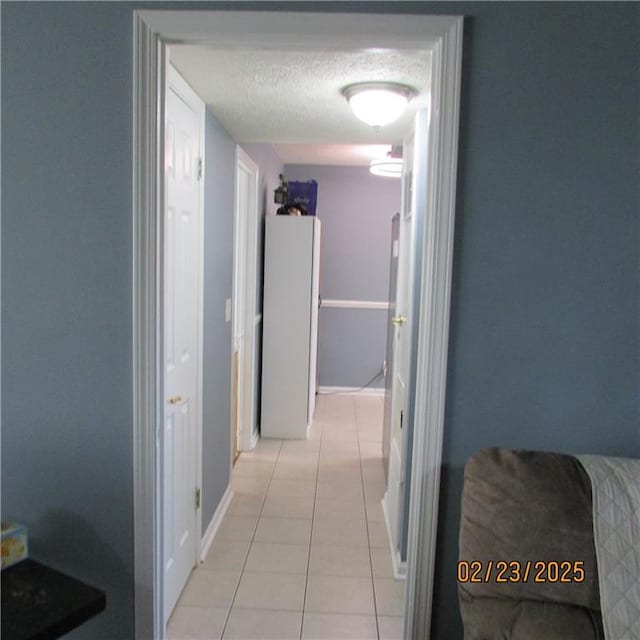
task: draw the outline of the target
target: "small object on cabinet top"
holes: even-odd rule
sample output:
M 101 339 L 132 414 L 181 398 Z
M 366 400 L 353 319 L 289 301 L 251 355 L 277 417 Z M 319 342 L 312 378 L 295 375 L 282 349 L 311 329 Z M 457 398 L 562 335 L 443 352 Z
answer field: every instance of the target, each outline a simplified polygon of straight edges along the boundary
M 302 216 L 308 215 L 306 209 L 302 206 L 298 204 L 294 205 L 292 204 L 288 204 L 279 208 L 276 215 Z

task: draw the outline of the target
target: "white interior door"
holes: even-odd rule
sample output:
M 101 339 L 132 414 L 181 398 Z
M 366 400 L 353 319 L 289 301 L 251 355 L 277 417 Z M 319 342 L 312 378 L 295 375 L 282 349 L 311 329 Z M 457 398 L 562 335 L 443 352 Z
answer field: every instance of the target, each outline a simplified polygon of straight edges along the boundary
M 170 67 L 166 97 L 165 140 L 165 228 L 164 261 L 164 428 L 163 435 L 164 473 L 163 477 L 164 551 L 164 610 L 166 622 L 196 562 L 198 546 L 197 492 L 199 463 L 198 433 L 201 419 L 199 384 L 201 373 L 201 342 L 200 338 L 202 233 L 201 196 L 201 145 L 204 105 L 174 69 Z
M 233 318 L 233 342 L 234 360 L 238 365 L 232 368 L 232 375 L 236 376 L 231 385 L 238 391 L 233 398 L 232 414 L 236 423 L 232 429 L 232 437 L 237 439 L 236 443 L 237 449 L 245 451 L 250 450 L 254 444 L 253 433 L 256 422 L 255 339 L 256 321 L 257 265 L 258 231 L 258 188 L 259 182 L 258 167 L 240 146 L 236 149 L 236 189 L 234 235 Z
M 385 498 L 385 508 L 387 523 L 394 552 L 398 549 L 399 535 L 400 499 L 403 479 L 401 474 L 402 464 L 403 441 L 405 430 L 404 419 L 406 412 L 407 393 L 410 359 L 411 302 L 412 266 L 412 228 L 414 219 L 412 213 L 413 149 L 413 135 L 404 144 L 403 151 L 402 199 L 398 233 L 398 255 L 395 314 L 391 321 L 393 325 L 393 362 L 391 368 L 392 376 L 391 387 L 392 391 L 388 478 L 387 492 Z
M 320 261 L 321 239 L 321 224 L 319 220 L 314 218 L 313 250 L 312 261 L 311 292 L 310 344 L 309 375 L 309 394 L 307 418 L 307 424 L 311 425 L 313 421 L 313 417 L 315 409 L 317 386 L 317 364 L 318 342 L 319 309 L 320 299 L 319 293 L 320 283 Z
M 388 482 L 389 470 L 389 458 L 391 442 L 391 424 L 393 389 L 393 385 L 395 377 L 394 366 L 394 355 L 396 347 L 396 332 L 393 320 L 396 316 L 397 280 L 399 252 L 399 239 L 400 211 L 391 218 L 391 236 L 389 282 L 389 308 L 387 314 L 387 333 L 385 365 L 386 363 L 383 420 L 382 449 L 385 478 Z
M 415 317 L 413 310 L 413 298 L 417 207 L 423 204 L 416 202 L 416 149 L 426 148 L 427 128 L 422 124 L 428 121 L 427 111 L 421 110 L 416 116 L 414 127 L 405 140 L 403 146 L 402 198 L 398 234 L 398 255 L 395 315 L 391 320 L 393 324 L 393 356 L 391 390 L 391 418 L 387 493 L 384 502 L 384 506 L 396 573 L 403 573 L 406 567 L 400 560 L 400 547 L 404 516 L 405 472 L 406 457 L 412 453 L 406 450 L 406 438 L 407 430 L 405 420 L 407 414 L 408 390 L 411 361 L 411 332 Z

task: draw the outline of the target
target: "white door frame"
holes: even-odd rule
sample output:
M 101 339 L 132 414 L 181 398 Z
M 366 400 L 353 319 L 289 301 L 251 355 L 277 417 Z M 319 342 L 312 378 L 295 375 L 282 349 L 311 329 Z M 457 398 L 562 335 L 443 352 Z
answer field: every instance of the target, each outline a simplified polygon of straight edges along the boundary
M 242 340 L 241 355 L 238 362 L 238 404 L 237 408 L 238 432 L 238 451 L 250 451 L 255 445 L 253 429 L 256 411 L 254 399 L 255 395 L 255 328 L 257 281 L 257 262 L 259 187 L 259 168 L 246 152 L 238 145 L 236 149 L 235 181 L 234 244 L 233 290 L 232 309 L 232 349 L 238 348 L 238 341 Z M 252 183 L 249 188 L 250 196 L 245 212 L 241 211 L 238 195 L 238 172 L 241 168 L 251 176 Z
M 159 553 L 161 547 L 156 524 L 161 507 L 158 477 L 158 449 L 159 417 L 158 376 L 161 369 L 160 344 L 162 335 L 158 320 L 158 297 L 162 287 L 160 265 L 162 230 L 162 203 L 160 169 L 164 150 L 161 124 L 164 120 L 162 79 L 166 72 L 166 43 L 213 42 L 221 48 L 251 47 L 334 50 L 375 47 L 397 49 L 428 49 L 431 53 L 431 120 L 425 188 L 428 195 L 423 239 L 425 252 L 420 280 L 422 293 L 419 314 L 418 358 L 409 535 L 407 589 L 404 638 L 428 638 L 430 633 L 446 384 L 455 201 L 462 46 L 462 16 L 438 16 L 228 11 L 138 11 L 134 12 L 133 89 L 133 411 L 135 623 L 136 638 L 163 638 L 161 594 L 158 589 Z

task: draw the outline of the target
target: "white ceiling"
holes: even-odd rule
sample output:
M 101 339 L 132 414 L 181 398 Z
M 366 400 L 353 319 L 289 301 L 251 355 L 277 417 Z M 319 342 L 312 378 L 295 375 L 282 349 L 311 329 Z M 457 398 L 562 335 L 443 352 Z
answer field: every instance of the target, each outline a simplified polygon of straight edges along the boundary
M 367 165 L 373 150 L 362 145 L 384 145 L 401 143 L 416 110 L 429 103 L 429 52 L 425 50 L 392 50 L 376 49 L 335 51 L 299 50 L 295 51 L 242 49 L 220 50 L 201 45 L 173 45 L 170 51 L 171 61 L 234 139 L 241 143 L 252 142 L 272 143 L 284 163 Z M 377 130 L 355 119 L 340 90 L 349 83 L 382 80 L 408 84 L 418 91 L 418 95 L 411 101 L 404 115 L 396 122 Z

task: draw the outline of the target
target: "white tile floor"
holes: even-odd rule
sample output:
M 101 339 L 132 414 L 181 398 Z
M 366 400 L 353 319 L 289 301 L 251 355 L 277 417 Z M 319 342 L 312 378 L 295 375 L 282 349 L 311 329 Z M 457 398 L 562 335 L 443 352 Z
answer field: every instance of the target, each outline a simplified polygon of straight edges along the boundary
M 303 640 L 389 640 L 402 638 L 405 582 L 393 579 L 389 550 L 380 501 L 385 490 L 381 453 L 382 398 L 372 396 L 330 395 L 319 397 L 309 441 L 261 440 L 253 452 L 241 455 L 234 468 L 232 482 L 234 497 L 205 562 L 193 571 L 168 624 L 168 639 Z

